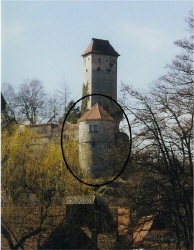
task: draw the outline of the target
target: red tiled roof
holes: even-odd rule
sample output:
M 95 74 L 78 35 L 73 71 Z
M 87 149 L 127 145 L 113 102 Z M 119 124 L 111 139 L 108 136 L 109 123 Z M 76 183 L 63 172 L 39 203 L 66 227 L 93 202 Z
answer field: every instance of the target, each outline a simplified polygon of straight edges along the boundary
M 98 54 L 108 55 L 117 57 L 120 56 L 114 49 L 110 44 L 108 40 L 104 40 L 100 39 L 92 38 L 92 40 L 91 42 L 87 48 L 82 55 L 82 56 L 86 56 L 86 55 L 91 53 Z
M 96 103 L 93 107 L 84 114 L 78 119 L 78 122 L 81 122 L 87 120 L 101 120 L 114 121 L 114 120 L 100 105 Z

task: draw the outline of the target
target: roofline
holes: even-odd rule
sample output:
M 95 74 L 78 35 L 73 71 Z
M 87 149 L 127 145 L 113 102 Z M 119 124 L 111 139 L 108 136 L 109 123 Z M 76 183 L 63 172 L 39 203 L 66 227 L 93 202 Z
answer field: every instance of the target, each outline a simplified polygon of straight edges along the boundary
M 114 57 L 118 58 L 120 55 L 121 54 L 115 55 L 113 55 L 109 53 L 104 53 L 96 52 L 92 51 L 94 52 L 90 52 L 82 54 L 81 56 L 84 57 L 88 56 L 90 54 L 94 54 L 105 55 Z
M 100 121 L 98 120 L 103 121 L 101 120 L 108 121 L 114 121 L 114 120 L 97 102 L 92 108 L 87 111 L 79 118 L 77 122 L 79 123 L 83 121 Z M 98 109 L 99 116 L 101 117 L 101 118 L 97 117 L 99 118 L 88 118 L 91 114 L 95 108 L 96 106 Z M 100 108 L 107 114 L 106 117 L 102 118 L 102 115 L 100 109 Z M 87 117 L 86 115 L 87 113 Z
M 102 39 L 92 38 L 91 42 L 87 48 L 81 56 L 84 57 L 90 54 L 93 54 L 106 55 L 118 58 L 121 55 L 116 51 L 115 50 L 109 42 L 109 40 Z M 102 50 L 104 51 L 99 51 L 99 50 L 95 48 L 94 50 L 93 46 L 95 41 L 104 42 L 107 47 L 107 43 L 109 47 L 109 52 Z M 89 48 L 93 51 L 87 51 Z M 111 48 L 111 53 L 110 51 Z M 91 45 L 91 48 L 90 47 Z
M 85 122 L 96 121 L 100 121 L 100 122 L 104 121 L 108 122 L 106 121 L 111 122 L 115 122 L 114 118 L 113 120 L 107 119 L 87 119 L 79 122 L 77 123 Z

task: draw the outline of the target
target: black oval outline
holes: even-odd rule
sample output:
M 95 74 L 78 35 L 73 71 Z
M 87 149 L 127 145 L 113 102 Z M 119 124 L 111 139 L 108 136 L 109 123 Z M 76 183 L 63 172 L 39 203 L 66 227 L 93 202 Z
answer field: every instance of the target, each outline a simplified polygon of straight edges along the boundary
M 84 96 L 75 102 L 72 107 L 71 107 L 67 113 L 63 122 L 62 128 L 61 131 L 61 148 L 64 161 L 71 174 L 79 181 L 84 184 L 93 187 L 98 187 L 103 186 L 109 184 L 118 178 L 124 170 L 129 160 L 131 152 L 132 144 L 132 136 L 131 127 L 127 116 L 125 112 L 118 102 L 113 99 L 110 97 L 106 95 L 102 94 L 90 94 Z M 85 182 L 76 176 L 72 170 L 70 168 L 65 157 L 65 155 L 63 149 L 63 132 L 65 123 L 70 112 L 76 105 L 77 103 L 86 98 L 92 96 L 102 96 L 107 98 L 111 100 L 119 106 L 125 116 L 125 117 L 127 121 L 130 134 L 130 143 L 128 155 L 124 165 L 120 172 L 111 180 L 101 184 L 92 184 Z

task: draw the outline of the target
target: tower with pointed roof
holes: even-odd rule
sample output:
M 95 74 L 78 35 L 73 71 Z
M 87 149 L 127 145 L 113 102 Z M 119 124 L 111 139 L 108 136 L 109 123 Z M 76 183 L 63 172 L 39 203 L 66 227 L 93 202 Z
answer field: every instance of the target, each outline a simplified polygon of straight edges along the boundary
M 118 136 L 119 130 L 119 124 L 122 118 L 123 114 L 119 106 L 113 101 L 117 101 L 117 59 L 119 55 L 107 40 L 92 38 L 92 41 L 82 55 L 83 59 L 84 82 L 83 83 L 83 96 L 92 94 L 96 94 L 82 100 L 82 116 L 78 119 L 79 127 L 79 158 L 80 166 L 84 175 L 87 176 L 96 178 L 108 175 L 110 175 L 113 168 L 113 148 L 116 144 L 116 133 Z M 105 95 L 111 98 L 104 97 L 100 95 Z
M 104 40 L 100 39 L 92 38 L 91 42 L 87 48 L 82 55 L 83 57 L 83 96 L 90 94 L 100 94 L 107 95 L 117 101 L 117 59 L 119 55 L 111 45 L 108 40 Z M 111 114 L 110 109 L 111 111 L 111 103 L 109 99 L 98 96 L 91 96 L 86 102 L 82 102 L 82 112 L 84 112 L 91 108 L 97 103 L 102 106 L 105 110 Z
M 100 177 L 105 176 L 110 173 L 112 167 L 111 165 L 110 158 L 111 148 L 114 143 L 115 127 L 115 121 L 100 105 L 96 103 L 92 108 L 85 113 L 78 119 L 79 127 L 79 157 L 80 167 L 84 176 L 96 178 Z

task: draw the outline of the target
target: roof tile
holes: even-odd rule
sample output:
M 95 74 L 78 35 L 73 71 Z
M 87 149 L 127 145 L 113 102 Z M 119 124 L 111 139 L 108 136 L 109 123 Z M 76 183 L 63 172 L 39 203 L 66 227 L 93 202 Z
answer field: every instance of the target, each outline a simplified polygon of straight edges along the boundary
M 97 102 L 93 107 L 84 114 L 78 119 L 78 122 L 80 122 L 88 120 L 99 120 L 114 121 L 114 119 L 100 106 Z
M 92 38 L 92 40 L 88 47 L 87 48 L 82 55 L 83 56 L 85 56 L 91 53 L 98 54 L 108 55 L 117 57 L 120 56 L 114 49 L 110 44 L 108 40 L 104 40 L 100 39 Z

